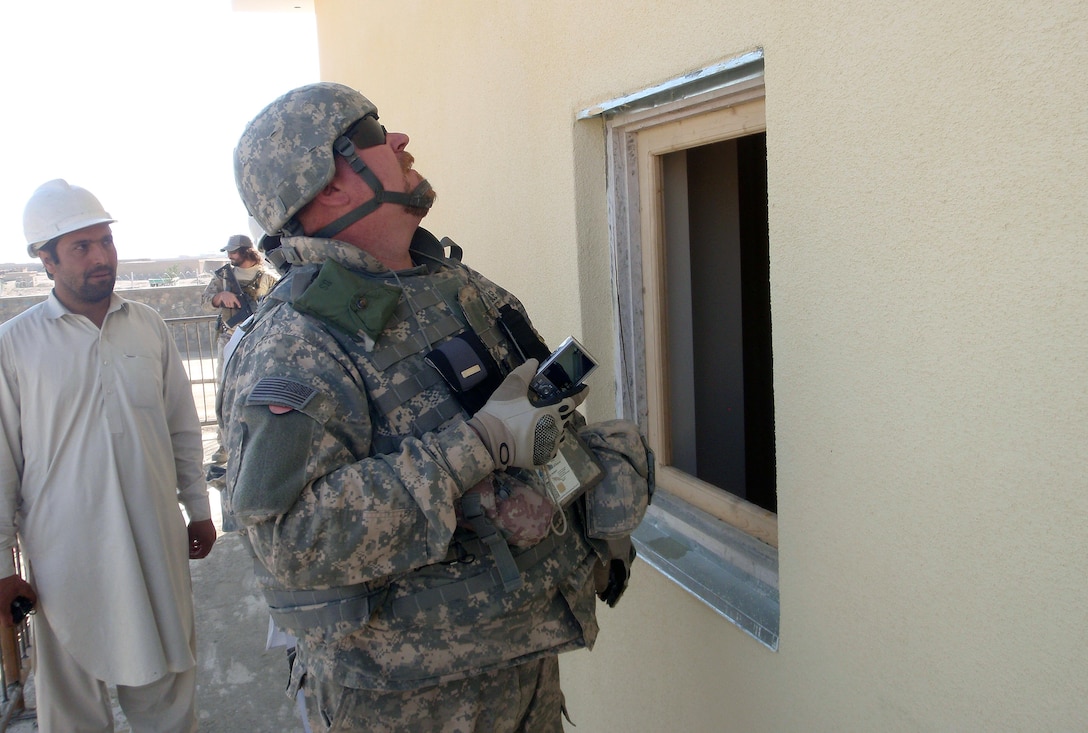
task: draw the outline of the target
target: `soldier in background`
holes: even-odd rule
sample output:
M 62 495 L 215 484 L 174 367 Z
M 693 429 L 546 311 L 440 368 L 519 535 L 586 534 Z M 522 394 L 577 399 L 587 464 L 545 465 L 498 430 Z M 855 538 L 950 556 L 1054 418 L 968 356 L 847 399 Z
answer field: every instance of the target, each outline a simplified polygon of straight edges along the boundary
M 277 275 L 264 265 L 264 261 L 247 235 L 236 234 L 229 237 L 227 244 L 221 251 L 226 252 L 230 262 L 215 270 L 202 295 L 201 303 L 208 312 L 218 311 L 217 330 L 217 381 L 222 384 L 223 351 L 238 324 L 254 313 L 259 302 L 270 291 L 277 281 Z M 226 457 L 220 430 L 219 447 L 212 457 L 207 479 L 214 482 L 221 478 Z
M 235 150 L 236 183 L 248 210 L 264 231 L 280 237 L 278 248 L 264 254 L 287 274 L 247 325 L 227 361 L 219 406 L 229 456 L 225 490 L 229 510 L 240 522 L 274 621 L 299 639 L 288 694 L 303 688 L 314 731 L 561 731 L 564 704 L 559 682 L 558 653 L 592 646 L 597 634 L 595 594 L 612 605 L 624 589 L 632 556 L 628 537 L 646 511 L 651 460 L 635 425 L 619 420 L 586 427 L 575 409 L 586 393 L 570 391 L 549 401 L 531 400 L 528 386 L 547 351 L 517 298 L 458 261 L 457 247 L 418 227 L 435 199 L 429 184 L 413 168 L 406 134 L 386 132 L 371 101 L 344 85 L 323 83 L 298 88 L 274 101 L 249 123 Z M 559 500 L 547 463 L 564 461 L 568 501 Z
M 237 234 L 229 237 L 227 245 L 220 251 L 226 252 L 229 259 L 228 263 L 214 271 L 212 279 L 205 288 L 201 300 L 206 310 L 219 313 L 217 324 L 220 353 L 239 323 L 256 311 L 257 304 L 271 289 L 277 281 L 277 274 L 264 266 L 263 260 L 248 236 Z

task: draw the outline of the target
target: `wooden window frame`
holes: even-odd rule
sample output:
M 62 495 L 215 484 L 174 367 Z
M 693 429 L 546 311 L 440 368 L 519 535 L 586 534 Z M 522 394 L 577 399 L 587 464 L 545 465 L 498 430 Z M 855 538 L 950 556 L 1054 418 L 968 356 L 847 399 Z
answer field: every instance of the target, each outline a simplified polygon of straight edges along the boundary
M 778 650 L 780 613 L 778 587 L 777 515 L 670 466 L 663 366 L 664 257 L 662 178 L 662 154 L 765 131 L 763 65 L 763 50 L 756 50 L 580 112 L 580 120 L 603 120 L 606 142 L 612 274 L 616 289 L 617 350 L 616 355 L 616 413 L 643 426 L 658 457 L 658 492 L 633 538 L 642 560 L 772 651 Z
M 658 487 L 773 547 L 778 547 L 777 515 L 670 466 L 667 405 L 664 349 L 665 259 L 661 155 L 765 131 L 765 92 L 761 76 L 700 95 L 698 100 L 682 99 L 652 109 L 626 113 L 607 122 L 612 175 L 609 196 L 613 217 L 613 261 L 623 273 L 620 300 L 622 340 L 625 348 L 618 377 L 618 401 L 621 414 L 632 416 L 645 427 L 659 463 Z M 630 201 L 638 201 L 637 210 L 629 206 Z

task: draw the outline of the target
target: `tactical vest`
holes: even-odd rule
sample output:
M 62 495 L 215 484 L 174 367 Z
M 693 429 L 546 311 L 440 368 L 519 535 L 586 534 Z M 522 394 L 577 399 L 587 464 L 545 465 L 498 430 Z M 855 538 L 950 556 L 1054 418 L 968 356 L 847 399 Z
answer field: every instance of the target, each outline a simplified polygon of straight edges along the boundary
M 544 344 L 531 345 L 535 332 L 514 345 L 500 323 L 504 303 L 488 299 L 467 268 L 444 256 L 445 248 L 423 229 L 412 244 L 428 271 L 425 275 L 351 272 L 334 263 L 294 265 L 265 300 L 257 315 L 238 330 L 247 331 L 279 301 L 321 321 L 357 369 L 369 402 L 372 429 L 371 456 L 397 452 L 403 440 L 433 432 L 451 420 L 471 417 L 444 384 L 439 372 L 423 360 L 426 353 L 467 330 L 474 332 L 504 375 L 523 361 L 526 347 L 538 357 Z M 493 558 L 494 563 L 481 564 L 480 571 L 458 582 L 433 589 L 420 587 L 393 600 L 365 584 L 315 591 L 265 590 L 266 598 L 276 623 L 288 629 L 331 627 L 344 621 L 366 619 L 380 605 L 387 616 L 406 618 L 487 590 L 513 590 L 520 586 L 520 575 L 554 554 L 561 537 L 553 533 L 535 547 L 512 553 L 499 533 L 485 521 L 474 521 L 475 533 L 458 528 L 448 562 Z M 259 562 L 254 566 L 263 586 L 274 585 Z M 580 543 L 569 561 L 587 552 L 590 546 Z M 527 483 L 535 482 L 531 472 L 519 476 Z M 225 358 L 232 354 L 237 341 L 229 345 Z M 466 505 L 466 517 L 473 511 Z
M 372 450 L 374 454 L 394 453 L 405 438 L 431 433 L 455 417 L 471 417 L 443 385 L 440 373 L 424 361 L 424 356 L 435 347 L 470 329 L 479 337 L 504 375 L 521 362 L 497 324 L 497 307 L 486 302 L 480 288 L 466 279 L 463 269 L 455 264 L 442 265 L 425 276 L 371 275 L 346 271 L 329 261 L 324 266 L 308 265 L 293 268 L 266 300 L 288 302 L 294 309 L 320 319 L 347 354 L 366 354 L 352 361 L 360 371 L 373 422 Z
M 258 561 L 256 569 L 274 620 L 300 638 L 300 658 L 317 675 L 331 674 L 341 684 L 371 689 L 409 689 L 593 644 L 597 632 L 593 574 L 603 569 L 609 586 L 599 597 L 613 605 L 624 586 L 633 552 L 611 546 L 624 541 L 645 512 L 648 484 L 652 486 L 652 458 L 632 423 L 587 427 L 587 438 L 606 472 L 605 484 L 631 491 L 593 492 L 593 501 L 577 501 L 562 514 L 567 528 L 524 550 L 506 551 L 515 576 L 522 576 L 525 583 L 512 586 L 487 531 L 456 529 L 446 560 L 407 573 L 369 583 L 318 590 L 280 589 Z M 503 375 L 528 358 L 547 353 L 512 298 L 457 262 L 445 258 L 442 246 L 423 229 L 412 246 L 427 273 L 369 273 L 349 271 L 337 264 L 295 264 L 265 300 L 253 321 L 284 305 L 317 320 L 337 343 L 368 398 L 372 433 L 371 455 L 395 453 L 408 436 L 420 437 L 470 413 L 442 383 L 442 376 L 423 359 L 430 351 L 469 330 L 477 335 Z M 532 471 L 523 475 L 533 485 Z

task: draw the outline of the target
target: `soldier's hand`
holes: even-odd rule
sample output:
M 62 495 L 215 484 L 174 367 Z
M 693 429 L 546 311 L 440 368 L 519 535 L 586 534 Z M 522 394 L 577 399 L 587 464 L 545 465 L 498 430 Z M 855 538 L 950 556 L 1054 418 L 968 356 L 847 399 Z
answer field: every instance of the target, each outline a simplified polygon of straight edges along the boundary
M 608 543 L 612 558 L 606 562 L 598 560 L 594 569 L 595 590 L 598 598 L 606 603 L 610 607 L 614 607 L 627 588 L 630 577 L 630 568 L 636 556 L 636 552 L 629 538 L 621 540 L 610 540 Z
M 525 483 L 509 477 L 500 490 L 496 490 L 495 479 L 490 475 L 485 479 L 467 491 L 465 495 L 479 494 L 481 507 L 485 516 L 501 531 L 508 544 L 515 547 L 531 547 L 545 538 L 550 530 L 553 516 L 558 510 L 551 500 Z M 458 502 L 456 509 L 460 525 L 472 529 L 472 524 L 463 516 L 462 503 Z
M 228 291 L 222 291 L 213 298 L 212 303 L 214 306 L 231 308 L 236 309 L 241 308 L 241 302 L 235 294 Z
M 533 405 L 528 398 L 529 383 L 535 375 L 538 364 L 537 359 L 530 359 L 509 374 L 487 402 L 467 423 L 476 430 L 491 454 L 496 466 L 501 470 L 511 466 L 527 468 L 543 465 L 554 458 L 563 439 L 565 425 L 573 415 L 577 406 L 584 398 L 584 394 L 566 398 L 550 405 Z

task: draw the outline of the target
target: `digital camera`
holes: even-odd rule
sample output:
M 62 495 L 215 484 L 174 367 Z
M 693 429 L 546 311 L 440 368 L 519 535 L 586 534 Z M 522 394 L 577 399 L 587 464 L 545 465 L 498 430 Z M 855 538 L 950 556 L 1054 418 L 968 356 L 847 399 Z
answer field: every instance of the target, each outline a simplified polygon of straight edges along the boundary
M 597 368 L 597 363 L 593 356 L 571 335 L 540 366 L 536 375 L 530 383 L 530 387 L 542 402 L 558 401 L 576 392 L 585 379 Z

